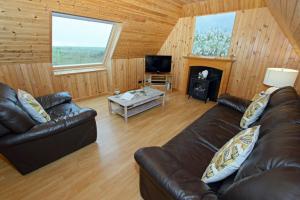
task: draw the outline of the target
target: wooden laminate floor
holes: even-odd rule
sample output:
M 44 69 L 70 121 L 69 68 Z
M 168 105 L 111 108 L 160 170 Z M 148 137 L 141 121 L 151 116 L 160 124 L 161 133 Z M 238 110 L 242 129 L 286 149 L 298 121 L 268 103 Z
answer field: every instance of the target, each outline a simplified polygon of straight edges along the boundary
M 192 99 L 188 100 L 184 95 L 175 92 L 168 95 L 165 108 L 158 107 L 136 116 L 130 118 L 127 125 L 119 115 L 109 115 L 106 97 L 101 97 L 80 102 L 80 106 L 95 108 L 98 113 L 97 119 L 98 133 L 98 137 L 97 142 L 25 176 L 20 175 L 11 165 L 6 162 L 4 158 L 0 157 L 0 200 L 21 199 L 31 200 L 34 199 L 41 199 L 45 200 L 50 199 L 58 200 L 65 199 L 70 199 L 74 200 L 79 199 L 124 200 L 133 200 L 140 199 L 138 181 L 138 167 L 135 162 L 133 156 L 135 151 L 141 147 L 162 145 L 178 133 L 188 125 L 214 105 L 214 103 L 203 104 L 203 102 Z

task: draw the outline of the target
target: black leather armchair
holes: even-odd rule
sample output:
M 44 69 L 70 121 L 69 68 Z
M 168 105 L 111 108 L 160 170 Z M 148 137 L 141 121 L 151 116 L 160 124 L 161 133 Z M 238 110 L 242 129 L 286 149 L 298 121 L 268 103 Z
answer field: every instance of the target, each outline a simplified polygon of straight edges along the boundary
M 26 174 L 60 158 L 81 148 L 96 141 L 97 133 L 95 118 L 97 112 L 91 109 L 82 109 L 72 102 L 71 96 L 67 93 L 63 92 L 36 98 L 51 117 L 51 121 L 42 124 L 38 124 L 30 118 L 20 105 L 17 96 L 16 91 L 4 84 L 0 83 L 0 151 L 16 168 L 22 174 Z

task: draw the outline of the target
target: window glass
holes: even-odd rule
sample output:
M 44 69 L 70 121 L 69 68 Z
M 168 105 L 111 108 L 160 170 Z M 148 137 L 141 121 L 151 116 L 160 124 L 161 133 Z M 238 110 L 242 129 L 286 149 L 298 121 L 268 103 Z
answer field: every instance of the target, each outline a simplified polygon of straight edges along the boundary
M 113 23 L 87 18 L 57 13 L 53 13 L 52 18 L 52 62 L 53 66 L 79 65 L 92 64 L 103 64 L 105 56 L 109 42 L 113 27 Z

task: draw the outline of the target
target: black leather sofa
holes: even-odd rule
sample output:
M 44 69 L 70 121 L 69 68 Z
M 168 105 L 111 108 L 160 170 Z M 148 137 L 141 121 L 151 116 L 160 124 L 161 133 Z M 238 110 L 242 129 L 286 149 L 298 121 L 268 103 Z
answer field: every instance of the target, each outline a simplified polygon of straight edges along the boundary
M 184 130 L 177 136 L 162 147 L 151 147 L 138 150 L 135 155 L 135 158 L 140 167 L 140 188 L 141 196 L 146 200 L 165 200 L 169 199 L 186 200 L 294 200 L 300 199 L 300 103 L 298 93 L 291 87 L 287 87 L 279 90 L 272 94 L 269 104 L 262 116 L 255 124 L 261 124 L 260 138 L 251 154 L 236 173 L 222 181 L 208 185 L 202 182 L 201 178 L 205 170 L 215 153 L 231 138 L 241 130 L 239 124 L 242 116 L 250 102 L 246 100 L 241 99 L 227 95 L 220 97 L 218 104 Z
M 52 120 L 46 123 L 38 124 L 32 120 L 30 116 L 23 110 L 19 103 L 17 96 L 16 91 L 4 84 L 0 82 L 0 153 L 6 157 L 16 168 L 22 174 L 26 174 L 77 150 L 96 141 L 97 133 L 95 118 L 97 112 L 91 109 L 82 109 L 72 102 L 72 98 L 68 93 L 64 92 L 42 97 L 38 97 L 37 99 L 51 117 Z

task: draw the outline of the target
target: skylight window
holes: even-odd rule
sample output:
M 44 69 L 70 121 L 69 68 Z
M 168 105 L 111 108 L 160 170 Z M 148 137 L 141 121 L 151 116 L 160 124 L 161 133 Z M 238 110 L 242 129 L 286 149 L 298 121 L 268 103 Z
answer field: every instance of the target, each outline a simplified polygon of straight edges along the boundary
M 100 20 L 57 13 L 52 13 L 52 63 L 54 67 L 85 65 L 102 64 L 105 62 L 106 56 L 114 26 L 114 23 Z
M 224 57 L 228 56 L 228 53 L 231 43 L 232 34 L 235 20 L 236 13 L 232 13 L 216 14 L 217 15 L 200 16 L 196 18 L 196 24 L 194 41 L 193 50 L 193 55 L 208 56 L 213 56 Z

